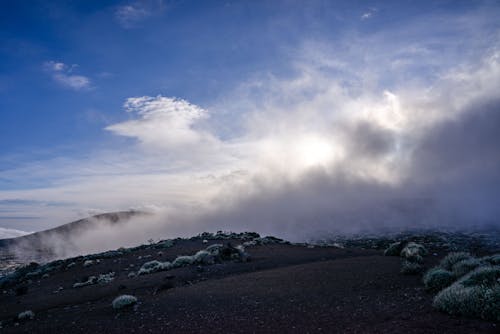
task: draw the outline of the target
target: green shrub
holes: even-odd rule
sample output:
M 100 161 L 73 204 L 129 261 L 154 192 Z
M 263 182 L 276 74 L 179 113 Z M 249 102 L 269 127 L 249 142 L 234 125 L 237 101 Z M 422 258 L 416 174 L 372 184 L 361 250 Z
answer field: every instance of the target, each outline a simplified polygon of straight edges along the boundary
M 122 309 L 126 307 L 129 307 L 137 303 L 137 299 L 135 296 L 129 295 L 121 295 L 113 300 L 112 305 L 114 309 Z
M 434 299 L 433 306 L 440 310 L 449 314 L 462 316 L 482 318 L 487 320 L 500 321 L 500 266 L 485 266 L 478 268 L 467 274 L 447 288 L 438 293 Z
M 141 275 L 148 274 L 160 271 L 169 270 L 172 266 L 170 262 L 162 262 L 155 260 L 151 261 L 150 261 L 143 264 L 138 272 L 138 275 Z
M 194 263 L 194 257 L 192 256 L 179 256 L 173 261 L 172 266 L 173 267 L 175 268 L 180 267 L 190 265 Z
M 215 263 L 216 257 L 211 253 L 205 250 L 200 250 L 202 251 L 198 251 L 194 256 L 194 262 L 197 263 L 201 264 L 210 265 Z
M 454 283 L 454 284 L 438 293 L 435 297 L 432 305 L 439 310 L 449 314 L 462 316 L 475 317 L 480 317 L 482 300 L 484 295 L 484 288 L 479 286 L 467 288 L 458 283 Z
M 455 281 L 456 277 L 452 272 L 445 270 L 439 267 L 436 267 L 429 270 L 424 274 L 423 278 L 423 282 L 426 288 L 427 289 L 433 291 L 437 291 L 441 290 L 450 285 Z
M 18 320 L 24 321 L 26 320 L 30 320 L 34 319 L 35 315 L 33 311 L 29 310 L 25 311 L 24 311 L 18 314 Z
M 481 265 L 481 261 L 475 258 L 468 258 L 470 259 L 466 259 L 459 261 L 452 266 L 452 272 L 453 272 L 455 276 L 460 277 L 470 272 L 475 269 Z
M 492 265 L 500 265 L 500 254 L 493 254 L 495 255 L 488 256 L 481 258 L 481 261 Z
M 460 281 L 464 286 L 475 286 L 479 285 L 488 286 L 492 286 L 500 284 L 500 266 L 482 266 L 471 272 L 462 278 Z
M 427 255 L 428 253 L 427 249 L 422 245 L 413 242 L 409 242 L 402 250 L 400 254 L 400 256 L 406 259 L 407 261 L 417 263 L 423 263 L 423 256 Z
M 446 270 L 447 270 L 451 271 L 454 264 L 455 264 L 460 261 L 469 259 L 473 258 L 470 253 L 464 252 L 451 252 L 453 253 L 449 253 L 446 257 L 442 259 L 439 266 Z
M 390 244 L 388 248 L 384 251 L 384 255 L 387 256 L 400 256 L 400 254 L 406 243 L 400 242 L 397 242 Z

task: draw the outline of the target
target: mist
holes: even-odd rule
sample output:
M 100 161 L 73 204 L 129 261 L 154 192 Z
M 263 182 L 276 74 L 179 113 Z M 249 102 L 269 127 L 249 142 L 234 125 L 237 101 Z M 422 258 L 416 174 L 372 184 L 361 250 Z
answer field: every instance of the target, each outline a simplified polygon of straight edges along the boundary
M 106 127 L 110 133 L 131 138 L 138 143 L 132 152 L 140 162 L 124 164 L 119 174 L 102 178 L 102 171 L 86 179 L 67 179 L 61 187 L 30 192 L 31 197 L 42 196 L 49 200 L 58 200 L 59 193 L 66 193 L 68 201 L 100 206 L 100 212 L 128 209 L 136 209 L 151 212 L 149 216 L 137 217 L 118 225 L 93 225 L 92 229 L 67 237 L 44 241 L 61 257 L 129 246 L 160 239 L 195 235 L 205 231 L 254 231 L 266 235 L 273 235 L 293 241 L 303 241 L 334 234 L 395 232 L 410 229 L 468 229 L 497 227 L 500 214 L 500 155 L 497 150 L 500 139 L 500 101 L 497 92 L 500 87 L 500 55 L 494 52 L 486 55 L 476 64 L 448 69 L 429 85 L 413 85 L 396 90 L 349 90 L 314 64 L 301 65 L 297 76 L 291 79 L 272 78 L 264 84 L 259 81 L 260 92 L 257 100 L 253 89 L 236 90 L 230 98 L 208 110 L 184 100 L 160 96 L 130 98 L 124 104 L 133 119 Z M 238 131 L 224 138 L 218 134 L 217 128 L 225 114 L 212 111 L 234 108 L 228 101 L 237 101 L 248 109 Z M 154 173 L 136 173 L 145 167 L 153 169 Z M 161 169 L 168 163 L 176 168 Z M 22 247 L 21 253 L 29 251 L 29 247 Z

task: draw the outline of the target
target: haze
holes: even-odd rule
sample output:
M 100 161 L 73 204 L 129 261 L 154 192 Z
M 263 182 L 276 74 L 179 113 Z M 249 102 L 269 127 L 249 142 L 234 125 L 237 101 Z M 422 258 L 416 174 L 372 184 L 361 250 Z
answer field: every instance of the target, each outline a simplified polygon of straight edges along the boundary
M 220 230 L 253 231 L 299 240 L 327 233 L 349 233 L 365 231 L 397 231 L 408 228 L 470 228 L 498 226 L 500 212 L 500 7 L 496 1 L 373 1 L 365 2 L 331 1 L 148 1 L 6 2 L 0 15 L 0 238 L 49 228 L 97 213 L 133 209 L 155 212 L 154 218 L 133 220 L 116 231 L 90 231 L 86 241 L 95 243 L 112 235 L 119 244 Z

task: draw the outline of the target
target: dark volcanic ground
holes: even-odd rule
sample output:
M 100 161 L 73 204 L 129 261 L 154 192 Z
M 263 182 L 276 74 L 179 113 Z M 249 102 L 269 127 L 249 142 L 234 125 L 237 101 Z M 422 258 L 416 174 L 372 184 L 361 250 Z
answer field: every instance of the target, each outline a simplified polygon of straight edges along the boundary
M 424 291 L 419 276 L 407 276 L 400 274 L 401 260 L 397 257 L 384 257 L 381 251 L 356 249 L 341 249 L 330 247 L 308 247 L 283 244 L 262 245 L 246 248 L 251 257 L 251 262 L 228 262 L 207 266 L 191 266 L 130 278 L 127 274 L 149 260 L 172 261 L 177 255 L 190 255 L 207 246 L 221 241 L 211 240 L 206 245 L 200 240 L 179 240 L 173 247 L 161 250 L 164 254 L 158 255 L 158 249 L 142 249 L 114 258 L 103 258 L 100 263 L 85 268 L 81 259 L 74 267 L 52 272 L 49 277 L 33 280 L 26 294 L 17 297 L 11 287 L 0 292 L 0 317 L 3 333 L 219 333 L 464 333 L 499 333 L 498 324 L 484 321 L 451 317 L 434 310 L 431 305 L 433 296 Z M 113 270 L 117 275 L 111 283 L 77 288 L 71 286 L 89 275 L 105 274 Z M 111 302 L 120 294 L 132 294 L 140 300 L 136 307 L 119 311 L 112 309 Z M 17 313 L 32 309 L 36 319 L 23 322 L 16 321 Z M 426 257 L 426 266 L 434 265 L 443 254 Z

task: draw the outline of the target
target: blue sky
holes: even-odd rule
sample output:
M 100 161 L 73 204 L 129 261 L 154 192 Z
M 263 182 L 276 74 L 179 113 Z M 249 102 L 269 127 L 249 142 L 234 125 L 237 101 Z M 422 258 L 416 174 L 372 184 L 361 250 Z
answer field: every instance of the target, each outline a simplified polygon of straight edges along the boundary
M 398 133 L 398 159 L 423 140 L 419 129 L 429 122 L 436 125 L 458 109 L 475 102 L 478 94 L 489 94 L 488 89 L 475 85 L 479 92 L 456 106 L 446 105 L 446 95 L 466 89 L 459 75 L 481 82 L 488 66 L 496 66 L 495 55 L 498 51 L 500 6 L 494 1 L 191 1 L 3 1 L 0 16 L 0 227 L 31 231 L 46 228 L 95 212 L 140 207 L 182 206 L 215 198 L 226 191 L 228 175 L 273 175 L 273 184 L 282 177 L 295 180 L 312 166 L 334 170 L 340 160 L 358 164 L 346 152 L 351 133 L 331 137 L 324 124 L 331 124 L 330 129 L 355 122 L 355 110 L 394 108 L 411 122 L 404 130 L 387 116 L 367 117 Z M 386 170 L 375 161 L 365 160 L 378 169 L 359 173 L 373 176 L 380 182 L 400 182 L 395 173 L 407 175 L 408 167 L 402 161 L 396 162 L 398 172 Z M 419 117 L 422 91 L 436 112 L 424 122 Z M 218 179 L 217 185 L 203 183 L 207 177 Z M 294 144 L 288 136 L 306 138 Z M 286 163 L 285 173 L 274 159 Z M 96 187 L 104 181 L 109 183 L 109 189 Z M 495 92 L 496 77 L 489 78 Z M 133 192 L 137 195 L 124 198 L 123 193 Z

